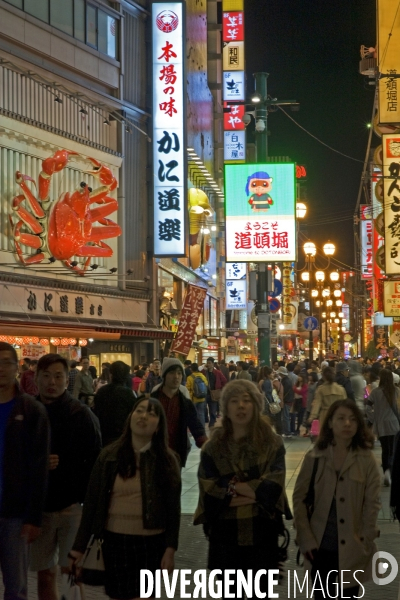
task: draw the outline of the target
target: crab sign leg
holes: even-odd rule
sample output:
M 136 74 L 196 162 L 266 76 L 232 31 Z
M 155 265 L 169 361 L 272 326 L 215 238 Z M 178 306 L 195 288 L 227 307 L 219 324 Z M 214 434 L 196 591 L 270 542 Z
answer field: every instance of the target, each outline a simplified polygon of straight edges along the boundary
M 22 220 L 25 224 L 33 233 L 38 234 L 43 233 L 43 228 L 38 220 L 26 209 L 19 205 L 25 200 L 25 196 L 19 195 L 13 199 L 12 206 L 12 210 L 16 212 L 18 218 Z M 10 216 L 10 221 L 13 227 L 11 215 Z M 45 216 L 43 212 L 42 217 Z
M 101 227 L 93 227 L 91 232 L 89 241 L 94 242 L 101 242 L 102 239 L 106 239 L 110 238 L 117 237 L 122 233 L 121 227 L 109 219 L 99 219 L 99 223 L 105 226 Z
M 40 203 L 32 193 L 30 189 L 25 182 L 31 180 L 36 187 L 35 181 L 31 177 L 24 175 L 17 171 L 16 174 L 16 183 L 20 186 L 23 196 L 21 195 L 16 196 L 13 200 L 12 207 L 13 210 L 16 210 L 25 199 L 27 201 L 31 209 L 34 216 L 38 218 L 43 218 L 45 215 L 44 211 Z
M 118 183 L 111 170 L 100 162 L 94 158 L 88 157 L 88 160 L 94 165 L 95 169 L 91 171 L 86 171 L 86 173 L 90 174 L 99 179 L 100 183 L 104 186 L 106 186 L 109 191 L 112 191 L 117 188 Z
M 72 265 L 70 260 L 66 260 L 62 263 L 68 268 L 77 273 L 81 276 L 84 276 L 87 269 L 89 265 L 91 258 L 90 256 L 89 258 L 87 258 L 84 264 L 84 268 L 83 269 L 78 266 L 74 266 Z
M 85 245 L 80 248 L 76 253 L 76 255 L 82 257 L 86 256 L 93 257 L 110 257 L 113 255 L 113 251 L 111 247 L 102 241 L 98 241 L 96 246 L 91 246 Z
M 27 233 L 21 233 L 21 229 L 25 224 L 23 220 L 18 221 L 14 227 L 12 219 L 10 215 L 10 222 L 13 228 L 13 234 L 15 247 L 19 260 L 24 264 L 35 264 L 41 262 L 45 257 L 44 253 L 40 252 L 27 258 L 24 257 L 21 245 L 22 244 L 35 249 L 40 249 L 42 244 L 42 240 L 36 235 L 31 234 Z
M 53 156 L 49 157 L 42 162 L 42 170 L 38 177 L 39 185 L 39 199 L 42 201 L 47 201 L 49 197 L 51 178 L 54 173 L 59 172 L 66 167 L 70 156 L 75 155 L 79 155 L 77 152 L 64 150 L 58 150 Z
M 104 217 L 106 217 L 116 211 L 118 207 L 118 202 L 112 198 L 112 201 L 106 204 L 102 204 L 101 206 L 96 208 L 90 209 L 90 219 L 93 223 Z

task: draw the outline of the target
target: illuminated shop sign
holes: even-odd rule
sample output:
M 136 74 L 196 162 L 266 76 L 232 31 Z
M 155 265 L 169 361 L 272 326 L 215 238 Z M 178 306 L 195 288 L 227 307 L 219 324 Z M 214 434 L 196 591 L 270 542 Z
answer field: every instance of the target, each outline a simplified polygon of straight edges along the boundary
M 224 161 L 245 161 L 246 143 L 246 137 L 244 129 L 239 131 L 224 131 Z
M 296 261 L 295 191 L 295 165 L 291 163 L 270 163 L 268 164 L 253 164 L 225 165 L 225 204 L 226 226 L 226 260 L 230 262 L 239 261 L 243 262 L 268 261 Z
M 247 263 L 226 263 L 226 280 L 236 280 L 245 279 L 247 274 Z
M 224 131 L 236 131 L 245 129 L 245 122 L 244 124 L 243 119 L 245 112 L 245 106 L 238 104 L 231 104 L 224 108 Z
M 222 30 L 223 38 L 222 38 L 224 42 L 233 42 L 244 41 L 244 14 L 242 11 L 238 12 L 234 11 L 228 12 L 223 12 L 223 28 Z
M 226 296 L 225 301 L 227 310 L 240 310 L 247 309 L 247 282 L 245 278 L 240 280 L 226 280 Z
M 185 59 L 184 44 L 184 10 L 182 2 L 153 2 L 152 7 L 153 81 L 153 130 L 154 228 L 154 255 L 159 256 L 186 256 L 186 231 L 186 163 L 185 140 L 184 63 Z
M 224 42 L 222 56 L 223 54 L 223 71 L 243 71 L 245 67 L 244 50 L 244 41 L 238 42 Z
M 245 71 L 223 71 L 223 101 L 230 101 L 245 102 Z
M 386 275 L 396 275 L 400 274 L 400 136 L 385 133 L 382 137 L 383 158 L 384 198 L 384 235 L 385 257 L 385 271 Z
M 360 222 L 361 246 L 361 272 L 362 278 L 368 278 L 372 277 L 373 267 L 373 233 L 372 210 L 372 205 L 361 205 L 360 210 L 361 218 Z
M 379 123 L 393 123 L 398 124 L 400 121 L 400 105 L 398 93 L 400 83 L 398 78 L 400 73 L 400 40 L 398 35 L 392 35 L 392 31 L 399 31 L 400 25 L 400 13 L 398 10 L 398 4 L 392 0 L 378 0 L 377 4 L 378 54 L 378 62 L 380 74 L 378 80 L 379 102 Z

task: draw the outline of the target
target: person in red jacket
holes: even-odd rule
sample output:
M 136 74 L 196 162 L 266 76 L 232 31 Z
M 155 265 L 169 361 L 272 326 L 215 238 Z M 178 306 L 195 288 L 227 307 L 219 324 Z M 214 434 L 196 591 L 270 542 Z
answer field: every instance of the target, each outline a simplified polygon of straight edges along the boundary
M 222 372 L 214 367 L 214 358 L 209 357 L 206 362 L 206 367 L 203 371 L 203 373 L 206 377 L 208 381 L 208 387 L 206 403 L 206 422 L 209 422 L 209 428 L 214 427 L 219 409 L 219 399 L 221 395 L 221 391 L 227 382 L 225 377 Z M 209 413 L 209 417 L 208 419 L 207 408 Z
M 21 392 L 28 394 L 32 396 L 36 396 L 39 392 L 35 380 L 35 375 L 37 367 L 38 360 L 31 360 L 28 370 L 24 371 L 21 377 L 20 384 L 20 388 Z

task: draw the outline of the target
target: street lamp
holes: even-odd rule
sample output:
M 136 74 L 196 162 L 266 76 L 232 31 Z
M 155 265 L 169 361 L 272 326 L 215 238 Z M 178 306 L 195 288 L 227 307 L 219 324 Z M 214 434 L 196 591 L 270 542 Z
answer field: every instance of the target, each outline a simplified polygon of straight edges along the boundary
M 305 271 L 302 272 L 301 277 L 302 281 L 308 284 L 309 310 L 310 317 L 313 313 L 313 298 L 317 298 L 321 292 L 322 299 L 330 296 L 330 292 L 329 288 L 322 289 L 325 279 L 325 271 L 329 268 L 330 262 L 330 257 L 334 254 L 336 249 L 334 244 L 329 241 L 323 245 L 323 254 L 328 258 L 328 263 L 326 267 L 317 269 L 315 264 L 316 260 L 317 250 L 316 245 L 310 240 L 303 244 L 303 249 L 305 256 Z M 321 362 L 322 360 L 322 325 L 321 321 L 322 317 L 322 302 L 318 301 L 315 306 L 319 308 L 319 336 L 320 340 L 319 347 L 319 356 Z M 313 354 L 314 346 L 312 329 L 309 333 L 309 361 L 313 360 Z M 318 289 L 311 289 L 311 273 L 315 267 L 315 279 Z M 331 281 L 335 281 L 336 277 L 335 271 L 329 275 Z M 296 213 L 300 213 L 301 209 L 298 202 L 296 209 Z M 328 305 L 328 301 L 325 303 Z
M 307 211 L 307 207 L 304 203 L 300 202 L 297 202 L 296 207 L 296 217 L 297 219 L 301 219 L 305 218 Z

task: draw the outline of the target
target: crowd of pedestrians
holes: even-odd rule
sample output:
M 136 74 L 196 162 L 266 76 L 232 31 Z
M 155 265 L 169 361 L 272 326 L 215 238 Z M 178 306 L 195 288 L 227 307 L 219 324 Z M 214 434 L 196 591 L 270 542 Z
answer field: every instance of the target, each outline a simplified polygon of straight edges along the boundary
M 293 500 L 296 541 L 311 573 L 323 575 L 332 569 L 362 571 L 365 575 L 344 582 L 344 598 L 359 597 L 359 584 L 370 578 L 382 479 L 372 451 L 376 437 L 382 446 L 382 467 L 386 486 L 393 480 L 391 503 L 395 515 L 400 515 L 400 480 L 392 466 L 400 463 L 398 439 L 400 428 L 400 363 L 368 363 L 362 359 L 329 363 L 282 361 L 258 370 L 253 362 L 228 363 L 207 358 L 203 365 L 170 357 L 129 368 L 124 362 L 104 363 L 99 378 L 87 358 L 70 365 L 58 354 L 48 354 L 18 375 L 18 357 L 13 346 L 0 342 L 0 563 L 7 600 L 24 600 L 27 596 L 27 569 L 38 571 L 38 600 L 58 600 L 57 570 L 79 577 L 87 546 L 94 540 L 103 551 L 105 592 L 116 600 L 140 598 L 140 569 L 173 571 L 179 533 L 181 474 L 191 447 L 190 435 L 202 451 L 198 475 L 199 499 L 193 523 L 202 525 L 209 544 L 208 568 L 224 570 L 281 568 L 285 557 L 280 540 L 285 533 L 285 519 L 293 519 L 285 492 L 285 437 L 311 436 L 312 440 L 296 482 Z M 260 590 L 268 592 L 267 576 L 260 578 Z M 317 598 L 334 589 L 327 582 Z M 318 423 L 318 437 L 312 437 Z

